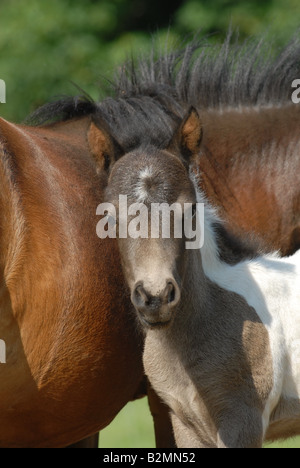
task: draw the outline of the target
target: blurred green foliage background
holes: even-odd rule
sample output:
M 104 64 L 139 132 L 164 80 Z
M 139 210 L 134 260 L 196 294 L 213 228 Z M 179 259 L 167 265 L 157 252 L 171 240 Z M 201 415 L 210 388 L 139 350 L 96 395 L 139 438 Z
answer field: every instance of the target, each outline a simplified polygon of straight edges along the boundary
M 300 10 L 300 0 L 175 0 L 169 1 L 155 0 L 0 0 L 0 79 L 5 80 L 7 87 L 7 104 L 0 104 L 0 114 L 4 117 L 20 123 L 28 113 L 56 96 L 64 94 L 76 94 L 76 90 L 71 82 L 75 82 L 95 98 L 99 99 L 99 81 L 103 76 L 111 77 L 115 68 L 128 56 L 146 52 L 151 48 L 153 33 L 160 41 L 164 41 L 170 28 L 169 38 L 178 42 L 200 30 L 206 33 L 219 33 L 211 38 L 217 42 L 223 38 L 230 22 L 233 28 L 239 28 L 241 40 L 250 35 L 258 35 L 267 31 L 279 45 L 287 41 L 299 26 Z

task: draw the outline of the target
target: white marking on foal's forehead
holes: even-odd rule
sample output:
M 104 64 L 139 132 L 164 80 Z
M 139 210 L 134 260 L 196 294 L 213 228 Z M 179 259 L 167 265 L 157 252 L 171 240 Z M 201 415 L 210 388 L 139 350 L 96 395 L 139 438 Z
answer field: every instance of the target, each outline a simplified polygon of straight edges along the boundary
M 139 174 L 139 179 L 141 180 L 149 178 L 151 178 L 153 174 L 153 168 L 151 166 L 147 166 L 147 167 L 142 169 Z
M 136 198 L 137 196 L 137 201 L 140 203 L 144 203 L 147 199 L 149 194 L 147 186 L 145 182 L 153 176 L 153 168 L 150 166 L 146 166 L 148 167 L 143 168 L 138 175 L 137 180 L 134 191 Z

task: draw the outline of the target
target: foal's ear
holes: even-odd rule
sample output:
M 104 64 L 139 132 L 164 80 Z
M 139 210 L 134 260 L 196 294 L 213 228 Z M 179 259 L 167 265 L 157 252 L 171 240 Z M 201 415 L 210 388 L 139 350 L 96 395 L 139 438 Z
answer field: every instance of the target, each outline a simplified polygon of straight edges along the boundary
M 184 118 L 171 143 L 170 148 L 177 149 L 181 155 L 184 159 L 189 160 L 193 156 L 199 153 L 203 134 L 202 124 L 201 120 L 197 111 L 194 107 L 191 107 L 186 117 Z
M 93 120 L 88 131 L 88 144 L 91 152 L 96 161 L 97 167 L 99 171 L 103 170 L 109 172 L 109 171 L 116 160 L 122 156 L 124 152 L 119 144 L 109 132 L 105 123 Z

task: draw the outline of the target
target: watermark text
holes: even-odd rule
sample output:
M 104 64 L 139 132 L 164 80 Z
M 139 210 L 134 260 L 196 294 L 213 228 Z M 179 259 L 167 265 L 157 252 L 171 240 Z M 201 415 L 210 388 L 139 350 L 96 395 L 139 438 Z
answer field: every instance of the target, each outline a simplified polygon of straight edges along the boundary
M 300 102 L 300 79 L 295 79 L 292 84 L 292 88 L 296 88 L 294 92 L 292 94 L 292 98 L 291 98 L 293 103 L 295 104 L 299 104 Z
M 111 203 L 101 203 L 97 208 L 96 214 L 102 217 L 97 225 L 96 231 L 99 238 L 104 239 L 108 237 L 113 238 L 125 239 L 129 238 L 134 239 L 160 239 L 169 239 L 173 238 L 178 239 L 185 238 L 185 245 L 186 249 L 198 249 L 202 247 L 204 243 L 204 203 L 183 203 L 185 204 L 175 203 L 169 205 L 166 203 L 151 203 L 150 208 L 142 203 L 135 203 L 128 205 L 127 195 L 119 195 L 119 202 L 117 208 Z
M 6 84 L 4 80 L 0 79 L 0 103 L 6 103 Z
M 5 364 L 6 362 L 6 344 L 4 340 L 0 340 L 0 364 Z

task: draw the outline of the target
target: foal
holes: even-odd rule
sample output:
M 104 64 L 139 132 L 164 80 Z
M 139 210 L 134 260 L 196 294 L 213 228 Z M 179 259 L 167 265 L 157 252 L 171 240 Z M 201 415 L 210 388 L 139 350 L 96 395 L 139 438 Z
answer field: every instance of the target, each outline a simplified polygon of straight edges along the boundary
M 300 433 L 300 299 L 299 288 L 300 252 L 289 259 L 280 259 L 273 255 L 244 260 L 230 265 L 220 259 L 216 234 L 220 222 L 211 207 L 205 206 L 205 221 L 201 227 L 205 239 L 202 249 L 185 249 L 185 238 L 176 238 L 173 231 L 169 239 L 163 238 L 161 231 L 158 238 L 117 238 L 125 276 L 131 292 L 131 298 L 145 331 L 144 367 L 153 387 L 170 409 L 177 447 L 248 447 L 261 447 L 264 439 L 276 439 Z M 187 172 L 200 148 L 202 128 L 196 111 L 192 110 L 183 122 L 168 148 L 163 150 L 147 146 L 127 154 L 116 162 L 111 169 L 106 195 L 106 200 L 116 206 L 120 194 L 127 195 L 129 202 L 143 203 L 148 208 L 154 203 L 178 204 L 187 216 L 187 207 L 193 206 L 193 224 L 198 223 L 199 206 L 195 203 L 205 201 Z M 120 221 L 122 213 L 116 211 L 116 226 Z M 133 219 L 126 215 L 127 223 Z

